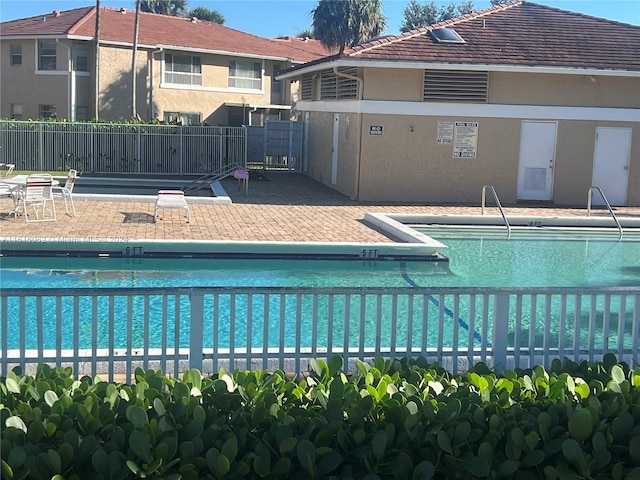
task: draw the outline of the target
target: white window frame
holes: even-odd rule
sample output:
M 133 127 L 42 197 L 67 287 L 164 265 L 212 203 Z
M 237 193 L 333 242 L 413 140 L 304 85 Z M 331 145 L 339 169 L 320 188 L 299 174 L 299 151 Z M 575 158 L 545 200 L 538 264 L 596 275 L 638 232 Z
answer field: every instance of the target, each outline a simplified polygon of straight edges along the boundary
M 88 53 L 89 51 L 87 43 L 78 43 L 80 42 L 74 44 L 74 63 L 73 65 L 74 71 L 83 72 L 89 72 L 89 64 Z M 82 62 L 84 62 L 84 68 L 80 68 Z
M 202 124 L 202 114 L 199 112 L 185 112 L 169 111 L 165 111 L 163 115 L 165 122 L 169 123 L 173 122 L 180 123 L 186 126 L 198 126 Z M 189 123 L 184 123 L 185 118 Z
M 22 120 L 23 116 L 23 111 L 22 104 L 11 104 L 11 118 L 17 120 Z
M 163 77 L 164 83 L 174 85 L 191 85 L 202 86 L 202 64 L 201 57 L 196 55 L 191 55 L 171 53 L 165 53 L 164 60 L 164 68 Z M 181 57 L 185 59 L 189 59 L 188 63 L 182 63 L 182 65 L 188 65 L 190 71 L 185 71 L 175 70 L 175 65 L 181 65 L 175 62 L 176 57 Z
M 57 71 L 57 43 L 49 41 L 38 41 L 38 54 L 37 58 L 39 71 Z M 43 68 L 43 59 L 50 59 L 53 58 L 53 68 Z M 42 53 L 45 48 L 49 48 L 49 52 L 46 54 Z M 53 45 L 53 50 L 54 54 L 51 54 L 51 45 Z M 46 44 L 49 47 L 45 47 Z
M 230 89 L 242 90 L 261 91 L 263 90 L 264 80 L 264 63 L 250 59 L 248 60 L 229 60 L 229 68 L 228 85 Z M 250 71 L 254 74 L 251 76 L 243 75 L 244 72 L 248 72 Z
M 10 44 L 10 66 L 22 66 L 22 62 L 23 58 L 22 53 L 22 44 Z

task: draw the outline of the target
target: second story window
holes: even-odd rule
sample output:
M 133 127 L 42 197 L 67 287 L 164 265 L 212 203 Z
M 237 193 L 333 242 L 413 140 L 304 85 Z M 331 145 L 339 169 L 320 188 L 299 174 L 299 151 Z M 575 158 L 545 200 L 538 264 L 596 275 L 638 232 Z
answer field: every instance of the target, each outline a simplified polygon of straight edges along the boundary
M 229 79 L 228 86 L 235 88 L 253 89 L 260 90 L 262 87 L 262 68 L 260 62 L 242 61 L 234 61 L 229 61 Z
M 11 60 L 10 61 L 12 66 L 21 66 L 22 64 L 22 45 L 18 44 L 11 44 L 10 47 Z
M 49 42 L 43 41 L 38 43 L 38 70 L 56 70 L 56 42 Z
M 202 85 L 202 70 L 200 57 L 196 56 L 187 55 L 165 54 L 165 70 L 164 81 L 167 83 L 189 85 Z
M 81 71 L 85 72 L 89 71 L 88 64 L 88 48 L 86 44 L 82 43 L 77 43 L 74 45 L 75 49 L 74 70 L 77 71 Z

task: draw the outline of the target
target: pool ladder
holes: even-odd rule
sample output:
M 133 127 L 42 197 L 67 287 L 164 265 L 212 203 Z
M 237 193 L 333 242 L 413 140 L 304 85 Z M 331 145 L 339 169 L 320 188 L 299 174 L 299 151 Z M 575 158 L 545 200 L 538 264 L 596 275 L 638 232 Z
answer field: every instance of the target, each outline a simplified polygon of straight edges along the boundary
M 486 197 L 486 190 L 490 189 L 492 193 L 497 206 L 501 214 L 505 224 L 507 228 L 508 238 L 512 237 L 511 236 L 511 227 L 508 221 L 503 208 L 493 185 L 484 185 L 482 191 L 482 214 L 483 216 L 485 211 Z
M 597 190 L 600 194 L 613 219 L 617 226 L 619 231 L 619 240 L 621 240 L 623 236 L 623 229 L 613 210 L 604 193 L 600 187 L 595 186 L 591 186 L 588 191 L 588 195 L 587 216 L 590 216 L 591 212 L 592 196 L 593 191 Z

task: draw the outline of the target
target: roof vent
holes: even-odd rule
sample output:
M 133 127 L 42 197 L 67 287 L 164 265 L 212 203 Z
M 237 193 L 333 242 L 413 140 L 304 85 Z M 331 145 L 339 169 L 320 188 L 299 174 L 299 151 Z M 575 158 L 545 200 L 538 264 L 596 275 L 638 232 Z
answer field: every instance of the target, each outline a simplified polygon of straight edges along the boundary
M 122 7 L 121 7 L 119 11 L 121 12 L 119 13 L 123 13 L 123 14 L 127 12 L 126 8 Z
M 197 17 L 191 17 L 191 23 L 196 23 L 197 21 Z
M 52 12 L 55 17 L 59 17 L 61 14 L 61 12 L 57 10 L 55 10 Z
M 466 43 L 454 29 L 443 27 L 439 28 L 431 30 L 430 31 L 431 36 L 439 43 Z

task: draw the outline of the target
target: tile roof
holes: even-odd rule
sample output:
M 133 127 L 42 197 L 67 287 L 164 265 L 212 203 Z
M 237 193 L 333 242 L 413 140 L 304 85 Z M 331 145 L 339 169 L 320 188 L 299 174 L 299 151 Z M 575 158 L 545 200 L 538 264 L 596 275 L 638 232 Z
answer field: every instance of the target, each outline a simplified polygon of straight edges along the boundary
M 345 49 L 342 58 L 376 60 L 524 66 L 586 68 L 640 71 L 640 27 L 523 1 L 516 1 L 493 7 L 399 35 L 378 39 Z M 448 27 L 453 29 L 465 40 L 464 44 L 439 43 L 430 36 L 429 29 Z
M 320 58 L 331 53 L 315 40 L 270 39 L 257 36 L 214 23 L 200 20 L 141 12 L 139 20 L 138 35 L 138 43 L 141 47 L 148 46 L 154 47 L 159 45 L 270 57 L 287 58 L 297 62 L 305 62 Z M 61 36 L 65 35 L 93 37 L 95 32 L 95 7 L 86 7 L 41 15 L 34 17 L 0 23 L 0 36 Z M 100 35 L 101 41 L 132 44 L 136 11 L 101 7 L 100 18 Z

